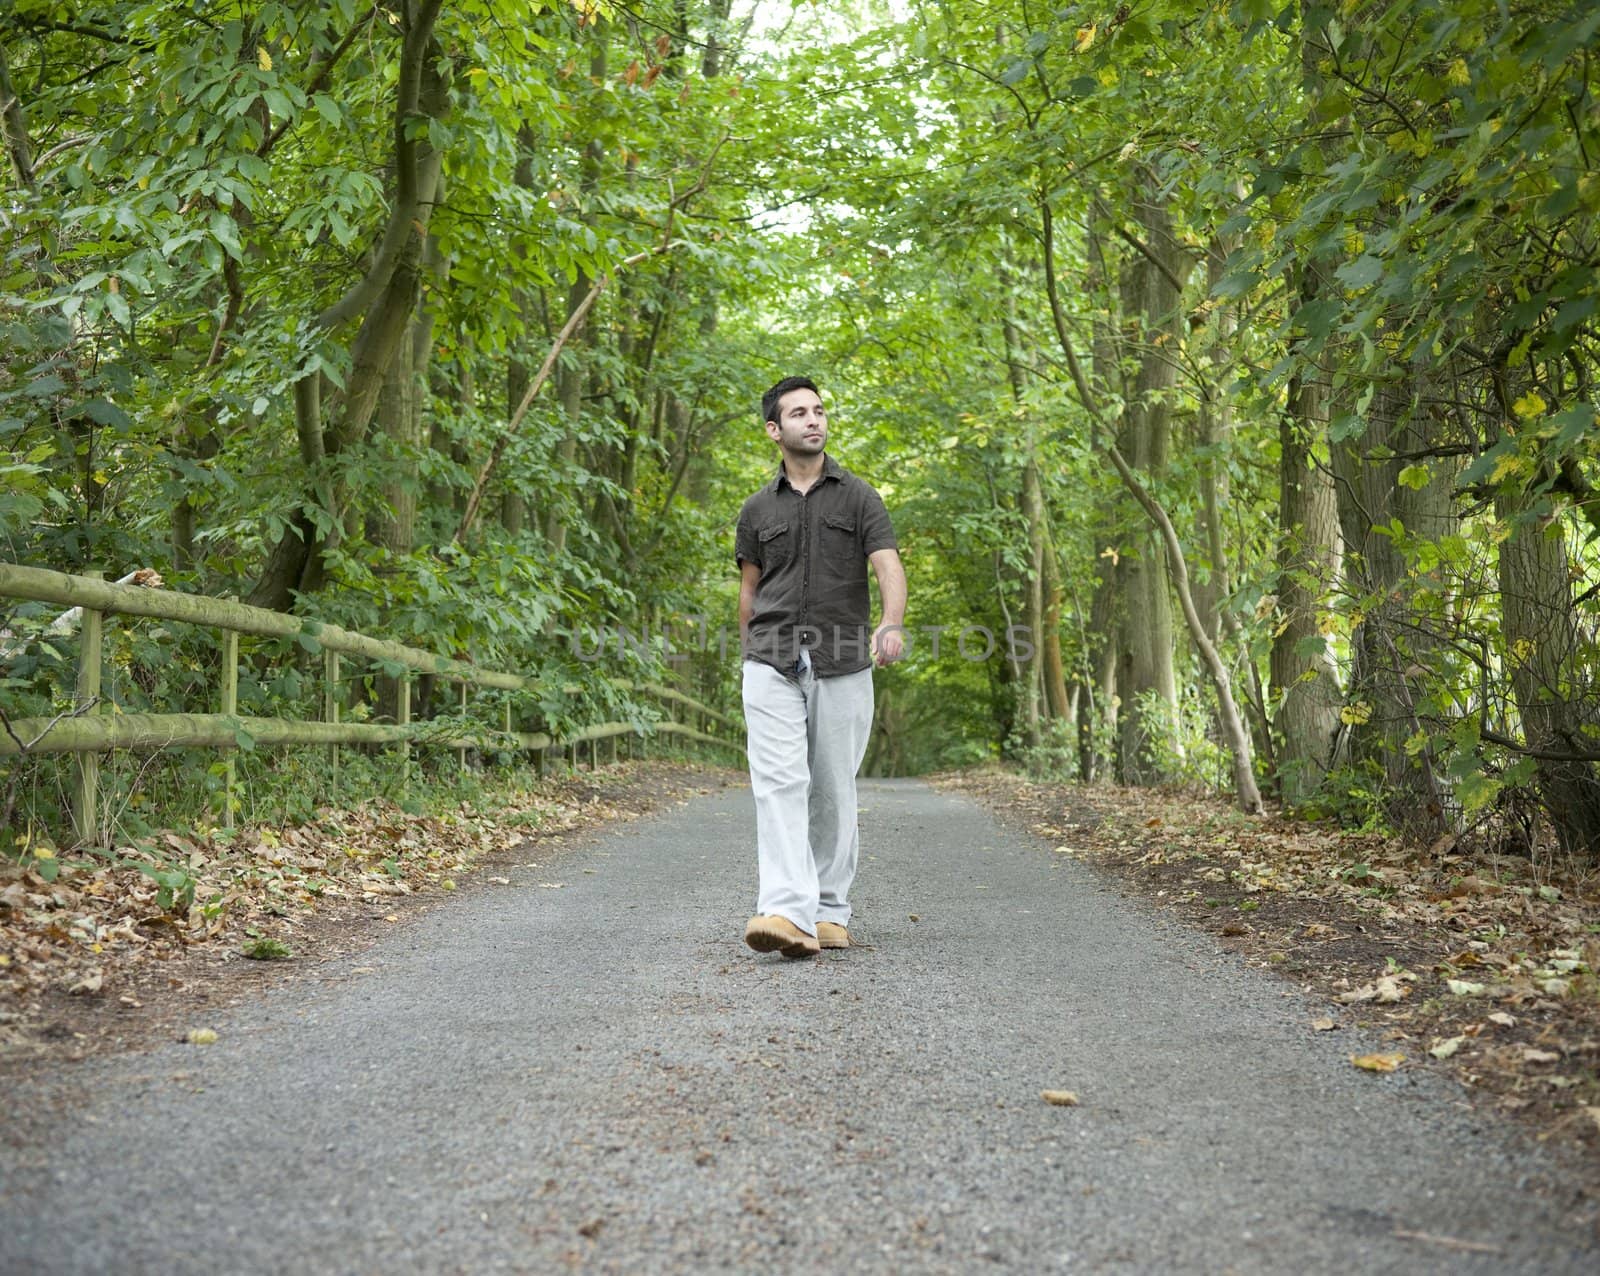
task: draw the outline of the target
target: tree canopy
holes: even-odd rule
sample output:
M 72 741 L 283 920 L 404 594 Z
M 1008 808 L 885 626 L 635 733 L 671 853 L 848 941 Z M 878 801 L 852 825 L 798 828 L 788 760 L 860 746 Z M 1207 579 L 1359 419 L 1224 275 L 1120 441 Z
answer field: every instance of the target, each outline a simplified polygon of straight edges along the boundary
M 902 775 L 1003 757 L 1086 781 L 1201 784 L 1429 839 L 1479 836 L 1600 855 L 1596 390 L 1600 11 L 1578 0 L 1324 0 L 1059 5 L 702 0 L 279 2 L 17 0 L 0 19 L 0 104 L 8 159 L 0 203 L 0 535 L 10 560 L 71 571 L 157 569 L 172 588 L 238 597 L 545 678 L 544 721 L 575 721 L 580 695 L 626 701 L 607 678 L 662 671 L 727 704 L 737 697 L 734 601 L 733 517 L 777 459 L 758 421 L 761 390 L 792 371 L 813 374 L 833 406 L 835 454 L 879 489 L 894 516 L 910 580 L 910 660 L 882 673 L 869 770 Z M 129 629 L 119 656 L 123 702 L 182 712 L 205 698 L 210 639 Z M 0 706 L 11 717 L 71 705 L 70 660 L 39 608 L 13 607 Z M 312 688 L 291 656 L 262 663 L 240 700 L 293 702 Z M 382 677 L 356 695 L 386 712 Z

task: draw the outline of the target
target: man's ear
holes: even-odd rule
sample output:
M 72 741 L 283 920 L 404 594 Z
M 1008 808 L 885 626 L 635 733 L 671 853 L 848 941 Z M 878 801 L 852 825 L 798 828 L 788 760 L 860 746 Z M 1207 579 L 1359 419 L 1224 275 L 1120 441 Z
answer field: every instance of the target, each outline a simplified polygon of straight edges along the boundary
M 781 441 L 781 428 L 777 422 L 769 420 L 765 424 L 766 431 L 771 439 L 775 442 Z

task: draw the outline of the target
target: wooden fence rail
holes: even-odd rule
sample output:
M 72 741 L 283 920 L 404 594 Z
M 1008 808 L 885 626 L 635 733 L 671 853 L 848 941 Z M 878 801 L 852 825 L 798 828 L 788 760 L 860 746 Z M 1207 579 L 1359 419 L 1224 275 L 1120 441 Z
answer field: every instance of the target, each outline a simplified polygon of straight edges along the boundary
M 599 722 L 559 737 L 513 730 L 511 702 L 506 700 L 499 729 L 460 729 L 460 724 L 410 721 L 411 673 L 422 672 L 461 685 L 459 711 L 467 717 L 469 686 L 524 693 L 539 688 L 534 678 L 454 660 L 422 649 L 230 600 L 111 582 L 89 575 L 72 575 L 0 561 L 0 596 L 82 608 L 75 714 L 13 720 L 0 736 L 0 756 L 70 752 L 78 757 L 72 819 L 76 836 L 87 845 L 99 841 L 97 809 L 98 755 L 106 751 L 205 748 L 229 751 L 224 798 L 224 824 L 232 827 L 235 783 L 231 751 L 241 747 L 327 746 L 336 776 L 339 744 L 400 743 L 457 747 L 464 766 L 466 749 L 542 751 L 588 743 L 615 739 L 635 735 L 674 735 L 742 752 L 742 743 L 699 729 L 714 723 L 739 731 L 738 720 L 677 690 L 654 683 L 613 680 L 616 689 L 639 692 L 688 710 L 696 722 L 657 721 L 645 731 L 627 722 Z M 103 659 L 103 617 L 107 613 L 187 622 L 224 631 L 218 714 L 88 713 L 98 700 Z M 238 640 L 237 634 L 296 639 L 307 649 L 324 655 L 323 721 L 307 721 L 241 716 L 237 713 Z M 337 691 L 341 654 L 402 668 L 395 723 L 342 722 Z

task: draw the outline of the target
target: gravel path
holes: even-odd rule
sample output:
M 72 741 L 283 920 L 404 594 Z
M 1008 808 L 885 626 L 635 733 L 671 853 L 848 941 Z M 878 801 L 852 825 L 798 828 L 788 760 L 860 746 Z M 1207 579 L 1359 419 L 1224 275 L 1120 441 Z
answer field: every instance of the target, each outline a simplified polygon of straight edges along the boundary
M 1448 1084 L 1425 1076 L 1359 1074 L 1347 1054 L 1379 1044 L 1308 1029 L 1318 1008 L 1194 934 L 1102 889 L 1087 868 L 1008 836 L 968 800 L 909 781 L 866 783 L 856 933 L 864 947 L 799 964 L 749 953 L 738 940 L 755 888 L 749 791 L 734 788 L 588 839 L 553 860 L 453 898 L 367 951 L 212 1022 L 220 1041 L 94 1061 L 9 1094 L 12 1112 L 88 1093 L 62 1112 L 49 1141 L 0 1117 L 0 1272 L 711 1272 L 803 1267 L 818 1271 L 1586 1272 L 1600 1271 L 1600 1246 L 1552 1160 L 1482 1128 Z M 1078 1108 L 1041 1103 L 1042 1088 L 1076 1090 Z

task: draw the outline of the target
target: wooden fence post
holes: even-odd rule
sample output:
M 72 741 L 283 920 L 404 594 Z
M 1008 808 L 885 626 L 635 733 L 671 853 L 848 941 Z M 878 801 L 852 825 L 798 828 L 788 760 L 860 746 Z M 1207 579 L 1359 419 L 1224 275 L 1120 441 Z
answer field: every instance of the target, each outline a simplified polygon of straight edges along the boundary
M 405 727 L 409 726 L 411 719 L 411 670 L 404 670 L 399 679 L 397 690 L 397 706 L 396 720 L 398 725 Z M 411 757 L 409 738 L 402 740 L 402 781 L 409 785 Z
M 237 692 L 239 636 L 236 630 L 223 630 L 221 658 L 221 698 L 220 713 L 230 717 L 237 717 Z M 223 828 L 231 830 L 235 827 L 236 747 L 225 752 L 225 774 Z M 229 601 L 237 601 L 237 595 L 229 595 Z
M 340 675 L 340 655 L 336 651 L 324 649 L 324 680 L 323 721 L 336 725 L 340 719 L 339 685 Z M 340 749 L 338 743 L 330 743 L 328 747 L 333 797 L 337 800 L 340 763 Z
M 80 650 L 75 689 L 75 708 L 81 711 L 96 703 L 100 697 L 103 654 L 103 612 L 83 607 L 80 628 Z M 97 845 L 99 841 L 98 812 L 97 813 L 99 758 L 96 752 L 86 751 L 75 754 L 75 781 L 73 807 L 73 828 L 80 845 Z M 103 579 L 103 572 L 89 571 L 82 574 L 95 579 Z

